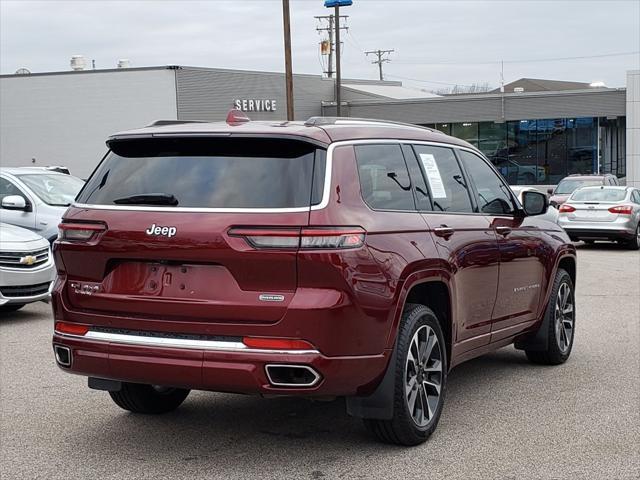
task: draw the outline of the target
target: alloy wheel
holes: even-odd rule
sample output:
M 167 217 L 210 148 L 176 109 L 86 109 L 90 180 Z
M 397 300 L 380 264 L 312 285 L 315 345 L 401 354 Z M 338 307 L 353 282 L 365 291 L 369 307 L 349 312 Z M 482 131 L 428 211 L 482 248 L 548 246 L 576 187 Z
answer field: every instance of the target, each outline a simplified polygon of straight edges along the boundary
M 569 350 L 573 336 L 574 326 L 574 308 L 573 299 L 571 293 L 571 286 L 567 283 L 562 283 L 558 290 L 555 308 L 555 327 L 556 339 L 560 351 L 564 354 Z
M 440 401 L 443 373 L 442 351 L 435 331 L 427 325 L 423 325 L 415 333 L 410 344 L 405 367 L 405 396 L 409 412 L 413 420 L 418 426 L 423 427 L 427 425 L 435 415 Z

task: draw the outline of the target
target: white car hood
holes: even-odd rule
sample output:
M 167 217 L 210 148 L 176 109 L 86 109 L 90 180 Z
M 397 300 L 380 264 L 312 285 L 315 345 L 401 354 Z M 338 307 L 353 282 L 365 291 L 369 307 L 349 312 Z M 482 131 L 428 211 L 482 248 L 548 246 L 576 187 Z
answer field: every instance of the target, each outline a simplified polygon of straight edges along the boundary
M 38 234 L 27 229 L 4 223 L 0 223 L 0 249 L 6 249 L 10 243 L 13 248 L 19 247 L 19 244 L 35 242 L 42 243 L 48 245 L 48 242 Z M 33 244 L 28 246 L 32 248 Z

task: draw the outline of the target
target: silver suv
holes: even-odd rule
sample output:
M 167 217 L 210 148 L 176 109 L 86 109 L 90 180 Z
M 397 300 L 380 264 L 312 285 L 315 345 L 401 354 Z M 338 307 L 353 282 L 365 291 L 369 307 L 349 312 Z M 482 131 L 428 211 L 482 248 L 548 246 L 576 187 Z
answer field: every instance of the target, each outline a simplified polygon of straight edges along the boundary
M 0 168 L 0 198 L 2 221 L 11 224 L 22 227 L 35 232 L 52 242 L 57 238 L 58 225 L 63 214 L 84 184 L 82 180 L 73 176 L 42 168 Z

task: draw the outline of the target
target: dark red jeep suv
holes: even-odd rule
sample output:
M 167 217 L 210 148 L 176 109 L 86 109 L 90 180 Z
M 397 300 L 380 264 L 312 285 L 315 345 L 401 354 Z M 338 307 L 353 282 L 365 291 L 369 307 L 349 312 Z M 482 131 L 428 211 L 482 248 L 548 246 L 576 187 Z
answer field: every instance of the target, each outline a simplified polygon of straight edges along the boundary
M 536 363 L 559 364 L 568 359 L 574 338 L 576 254 L 567 236 L 559 226 L 536 217 L 546 211 L 548 201 L 542 193 L 525 192 L 522 206 L 488 160 L 470 144 L 426 128 L 380 121 L 345 118 L 312 118 L 306 122 L 255 122 L 232 113 L 226 123 L 158 122 L 148 127 L 114 135 L 107 140 L 109 151 L 63 218 L 54 251 L 58 274 L 53 294 L 55 359 L 63 370 L 89 377 L 90 388 L 108 391 L 116 405 L 135 413 L 164 413 L 179 407 L 191 389 L 266 395 L 293 395 L 321 398 L 345 396 L 348 413 L 364 419 L 366 427 L 381 440 L 406 445 L 421 443 L 434 431 L 442 411 L 449 371 L 457 364 L 512 343 Z

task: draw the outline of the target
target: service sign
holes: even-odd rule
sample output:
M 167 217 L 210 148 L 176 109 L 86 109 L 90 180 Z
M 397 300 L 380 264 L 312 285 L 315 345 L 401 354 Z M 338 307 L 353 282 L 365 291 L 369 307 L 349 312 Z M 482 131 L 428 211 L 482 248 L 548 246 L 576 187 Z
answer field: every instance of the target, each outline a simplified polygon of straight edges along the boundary
M 234 108 L 242 111 L 249 112 L 275 112 L 277 108 L 275 99 L 234 99 Z

